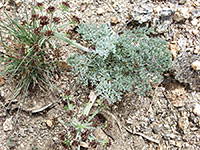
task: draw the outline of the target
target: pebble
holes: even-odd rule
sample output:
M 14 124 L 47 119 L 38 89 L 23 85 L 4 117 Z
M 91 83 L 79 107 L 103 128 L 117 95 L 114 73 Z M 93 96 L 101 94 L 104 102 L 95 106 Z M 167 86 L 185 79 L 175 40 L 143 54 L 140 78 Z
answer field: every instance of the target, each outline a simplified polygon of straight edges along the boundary
M 85 142 L 80 142 L 80 146 L 85 147 L 83 148 L 88 148 L 89 146 L 89 144 Z
M 126 121 L 126 123 L 130 125 L 133 124 L 133 120 L 130 118 L 129 117 Z
M 197 102 L 193 110 L 193 112 L 194 114 L 200 116 L 200 104 L 197 104 Z
M 0 86 L 3 86 L 4 85 L 6 81 L 5 78 L 0 78 Z
M 192 30 L 193 35 L 197 35 L 199 31 L 195 29 Z
M 197 71 L 200 70 L 200 61 L 196 60 L 198 61 L 194 61 L 191 65 L 192 68 Z
M 101 15 L 106 11 L 102 8 L 98 8 L 97 10 L 97 14 L 100 15 Z
M 175 147 L 175 141 L 173 140 L 169 140 L 170 145 L 174 145 Z
M 183 144 L 183 142 L 181 141 L 176 141 L 175 144 L 177 147 L 181 148 Z
M 187 116 L 183 116 L 185 117 L 181 117 L 178 122 L 178 126 L 183 130 L 186 130 L 187 129 L 189 125 L 189 121 Z
M 174 59 L 175 59 L 178 53 L 178 48 L 175 44 L 171 44 L 170 43 L 169 48 Z
M 198 9 L 192 12 L 192 17 L 200 17 L 200 9 Z
M 191 23 L 194 27 L 195 26 L 197 25 L 199 20 L 195 18 L 191 21 Z
M 3 127 L 4 131 L 9 131 L 13 129 L 12 120 L 13 117 L 11 116 L 12 117 L 5 119 L 7 120 L 3 123 Z
M 0 1 L 0 8 L 2 8 L 4 6 Z
M 183 5 L 188 1 L 186 0 L 179 0 L 178 3 L 179 5 Z
M 95 134 L 97 139 L 103 141 L 107 138 L 107 136 L 102 130 L 102 129 L 97 128 L 97 130 L 96 128 L 94 132 Z
M 43 3 L 45 1 L 43 0 L 35 0 L 39 3 Z
M 22 137 L 26 137 L 26 136 L 25 132 L 23 128 L 19 128 L 19 133 Z
M 188 8 L 184 7 L 178 9 L 177 10 L 174 15 L 173 19 L 175 20 L 173 21 L 179 22 L 184 21 L 190 17 L 188 10 Z
M 22 142 L 20 145 L 21 148 L 24 148 L 24 144 Z
M 185 106 L 185 102 L 182 100 L 175 100 L 170 102 L 172 103 L 174 107 L 178 108 L 183 107 Z
M 48 127 L 52 127 L 53 125 L 52 120 L 47 120 L 46 123 Z
M 18 7 L 23 3 L 23 0 L 16 0 L 15 2 Z
M 60 143 L 60 139 L 56 137 L 53 137 L 52 140 L 56 143 L 54 144 L 59 144 Z
M 11 8 L 9 5 L 6 5 L 6 9 L 8 12 Z
M 115 16 L 111 18 L 111 22 L 112 24 L 116 24 L 119 23 L 119 18 L 116 16 Z

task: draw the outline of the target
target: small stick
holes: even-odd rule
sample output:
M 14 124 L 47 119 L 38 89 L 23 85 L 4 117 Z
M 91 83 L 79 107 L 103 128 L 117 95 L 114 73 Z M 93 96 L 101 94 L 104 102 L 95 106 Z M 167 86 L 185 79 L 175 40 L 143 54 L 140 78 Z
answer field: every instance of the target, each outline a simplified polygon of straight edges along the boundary
M 122 26 L 117 32 L 117 34 L 123 31 L 121 30 L 132 21 L 135 19 L 133 18 L 132 18 Z
M 49 103 L 51 104 L 48 104 L 40 108 L 33 108 L 25 110 L 26 109 L 22 109 L 23 111 L 33 113 L 31 114 L 37 113 L 43 111 L 48 108 L 51 107 L 53 107 L 54 103 Z
M 98 113 L 102 114 L 107 114 L 107 115 L 112 117 L 115 121 L 116 122 L 121 133 L 122 133 L 121 127 L 122 129 L 120 122 L 119 121 L 113 114 L 106 110 L 100 110 L 101 111 Z
M 130 131 L 127 127 L 123 126 L 128 133 L 129 131 L 129 133 L 141 136 L 146 139 L 155 143 L 159 145 L 161 143 L 159 141 L 145 135 L 141 133 L 133 131 Z

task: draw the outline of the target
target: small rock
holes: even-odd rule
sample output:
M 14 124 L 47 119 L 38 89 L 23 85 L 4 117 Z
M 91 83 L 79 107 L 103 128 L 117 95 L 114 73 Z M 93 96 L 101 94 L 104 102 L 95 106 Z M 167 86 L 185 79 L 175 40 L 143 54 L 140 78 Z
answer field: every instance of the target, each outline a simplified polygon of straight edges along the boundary
M 97 14 L 100 15 L 101 15 L 106 11 L 102 8 L 98 8 L 97 10 Z
M 111 22 L 112 24 L 116 24 L 119 23 L 119 18 L 116 16 L 115 16 L 111 18 Z
M 169 48 L 174 59 L 175 59 L 178 53 L 178 48 L 175 44 L 171 44 L 170 43 Z
M 198 49 L 194 49 L 193 53 L 196 54 L 200 54 L 200 51 Z
M 200 9 L 198 9 L 192 12 L 192 17 L 200 17 Z
M 12 120 L 13 117 L 11 116 L 10 118 L 6 119 L 7 120 L 3 123 L 3 127 L 4 131 L 9 131 L 13 129 Z
M 22 137 L 26 137 L 26 136 L 25 132 L 23 128 L 19 128 L 19 133 Z
M 175 147 L 175 141 L 173 140 L 169 140 L 170 145 L 174 145 Z
M 130 118 L 129 117 L 126 121 L 126 123 L 130 125 L 133 124 L 133 120 Z
M 35 0 L 39 3 L 43 3 L 45 1 L 43 0 Z
M 3 6 L 2 2 L 0 2 L 0 7 L 1 9 L 4 5 Z
M 191 23 L 194 27 L 195 26 L 197 25 L 199 20 L 195 18 L 191 21 Z
M 176 137 L 176 135 L 172 133 L 168 135 L 171 139 L 175 139 Z
M 183 5 L 188 1 L 186 0 L 179 0 L 178 3 L 179 5 Z
M 178 126 L 183 130 L 186 130 L 188 128 L 189 124 L 189 122 L 188 117 L 184 116 L 185 117 L 181 117 L 178 122 Z
M 52 120 L 47 120 L 46 123 L 48 127 L 52 127 L 53 125 Z
M 176 144 L 175 145 L 180 148 L 181 148 L 183 144 L 182 141 L 176 141 Z
M 89 144 L 85 142 L 80 142 L 80 146 L 85 147 L 83 148 L 88 148 L 89 146 Z
M 192 30 L 193 35 L 197 35 L 199 31 L 195 29 Z
M 161 130 L 161 128 L 157 126 L 156 126 L 151 130 L 156 134 L 158 134 Z
M 131 11 L 131 18 L 135 18 L 134 19 L 133 21 L 138 23 L 141 24 L 145 23 L 151 20 L 152 19 L 153 9 L 153 4 L 149 3 L 145 3 L 144 1 L 140 1 L 142 2 L 137 4 L 139 5 L 137 5 L 133 8 L 135 9 Z
M 18 7 L 24 2 L 21 0 L 16 0 L 15 2 Z
M 6 81 L 5 78 L 0 78 L 0 86 L 3 86 L 4 85 Z
M 10 5 L 6 5 L 6 10 L 9 11 L 11 9 Z
M 196 60 L 198 61 L 194 61 L 191 65 L 192 68 L 197 71 L 200 70 L 200 61 Z
M 56 137 L 53 137 L 52 140 L 56 143 L 54 144 L 59 144 L 60 143 L 60 139 Z
M 181 100 L 175 100 L 170 102 L 172 103 L 174 107 L 178 108 L 183 107 L 185 106 L 185 102 Z
M 20 146 L 23 150 L 24 147 L 24 144 L 22 143 L 21 142 Z
M 94 133 L 96 138 L 102 141 L 104 141 L 107 137 L 107 136 L 101 129 L 97 128 L 98 129 L 95 129 Z
M 199 116 L 200 116 L 200 104 L 197 104 L 197 102 L 193 110 L 193 113 Z
M 177 10 L 174 15 L 173 19 L 175 20 L 173 21 L 179 22 L 184 21 L 190 17 L 188 10 L 188 8 L 184 7 L 178 9 Z
M 178 41 L 178 46 L 182 48 L 183 49 L 185 49 L 187 42 L 187 38 L 183 38 L 181 37 Z
M 200 118 L 198 122 L 198 126 L 200 129 Z
M 156 5 L 153 9 L 154 13 L 157 13 L 161 11 L 162 9 L 159 5 L 157 7 Z

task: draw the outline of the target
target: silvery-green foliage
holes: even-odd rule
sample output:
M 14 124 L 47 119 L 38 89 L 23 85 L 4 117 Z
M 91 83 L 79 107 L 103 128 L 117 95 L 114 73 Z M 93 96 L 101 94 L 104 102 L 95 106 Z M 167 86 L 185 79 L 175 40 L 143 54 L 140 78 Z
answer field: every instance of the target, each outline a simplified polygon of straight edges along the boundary
M 105 25 L 100 25 L 98 29 L 95 25 L 81 24 L 77 30 L 82 36 L 83 40 L 87 40 L 91 42 L 91 44 L 95 46 L 95 50 L 92 52 L 80 55 L 74 55 L 69 58 L 69 63 L 73 69 L 73 73 L 79 77 L 79 81 L 84 85 L 88 85 L 89 83 L 94 86 L 99 95 L 107 99 L 111 103 L 117 102 L 115 100 L 120 100 L 124 92 L 130 92 L 132 89 L 139 94 L 143 94 L 147 91 L 151 89 L 151 83 L 157 83 L 162 81 L 162 73 L 169 68 L 171 61 L 171 55 L 168 49 L 167 42 L 160 38 L 151 38 L 146 35 L 151 31 L 146 28 L 142 28 L 134 29 L 133 32 L 129 30 L 124 32 L 122 35 L 115 34 L 109 26 Z

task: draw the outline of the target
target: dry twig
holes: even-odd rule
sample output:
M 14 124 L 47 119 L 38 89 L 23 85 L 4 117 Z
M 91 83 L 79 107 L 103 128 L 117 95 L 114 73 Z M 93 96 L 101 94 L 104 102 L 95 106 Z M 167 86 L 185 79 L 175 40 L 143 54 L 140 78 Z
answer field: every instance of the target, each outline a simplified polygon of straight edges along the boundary
M 134 131 L 132 131 L 126 127 L 124 126 L 123 126 L 128 133 L 129 131 L 129 133 L 141 136 L 146 139 L 157 144 L 161 144 L 160 143 L 159 141 L 152 138 L 141 133 L 137 132 L 136 133 L 134 128 Z

